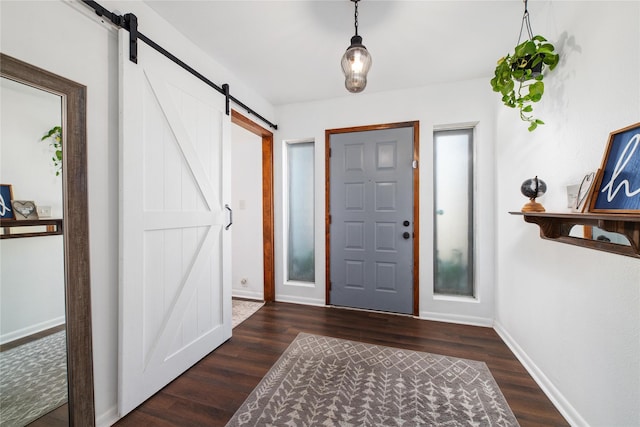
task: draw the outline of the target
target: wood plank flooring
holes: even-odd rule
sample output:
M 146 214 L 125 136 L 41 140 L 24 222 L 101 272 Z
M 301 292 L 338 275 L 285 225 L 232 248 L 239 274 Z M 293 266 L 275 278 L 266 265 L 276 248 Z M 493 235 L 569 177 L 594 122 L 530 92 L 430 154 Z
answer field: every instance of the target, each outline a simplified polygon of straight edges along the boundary
M 567 426 L 567 423 L 493 329 L 420 320 L 409 317 L 333 308 L 315 307 L 281 303 L 270 303 L 234 329 L 232 338 L 117 423 L 117 427 L 164 426 L 224 426 L 230 418 L 299 332 L 311 333 L 482 361 L 487 364 L 521 426 Z

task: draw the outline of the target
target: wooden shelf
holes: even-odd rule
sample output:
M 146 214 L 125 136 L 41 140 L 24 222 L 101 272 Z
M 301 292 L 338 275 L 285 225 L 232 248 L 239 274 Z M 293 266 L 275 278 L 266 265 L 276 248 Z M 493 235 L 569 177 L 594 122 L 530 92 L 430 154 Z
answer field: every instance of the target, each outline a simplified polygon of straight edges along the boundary
M 513 215 L 522 215 L 525 221 L 539 225 L 541 238 L 622 255 L 640 258 L 640 215 L 627 214 L 589 213 L 509 212 Z M 618 233 L 625 236 L 629 241 L 630 245 L 625 245 L 602 241 L 576 237 L 570 235 L 573 225 L 594 226 L 606 231 Z
M 0 239 L 35 237 L 55 235 L 59 235 L 63 234 L 63 219 L 48 219 L 26 220 L 0 219 L 0 229 L 2 230 L 2 234 L 0 234 Z M 15 232 L 12 232 L 12 229 L 17 227 L 45 227 L 44 231 L 40 230 Z

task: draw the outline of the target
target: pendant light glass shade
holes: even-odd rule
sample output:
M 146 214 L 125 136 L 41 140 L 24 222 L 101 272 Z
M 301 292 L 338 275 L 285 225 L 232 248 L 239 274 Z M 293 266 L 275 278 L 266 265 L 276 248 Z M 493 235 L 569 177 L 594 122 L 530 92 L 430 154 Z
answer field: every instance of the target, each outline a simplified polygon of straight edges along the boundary
M 345 76 L 345 86 L 348 91 L 352 93 L 357 93 L 361 92 L 365 89 L 367 82 L 367 74 L 371 68 L 372 62 L 371 57 L 366 48 L 362 43 L 362 38 L 356 35 L 351 38 L 351 44 L 342 57 L 341 64 L 343 72 Z

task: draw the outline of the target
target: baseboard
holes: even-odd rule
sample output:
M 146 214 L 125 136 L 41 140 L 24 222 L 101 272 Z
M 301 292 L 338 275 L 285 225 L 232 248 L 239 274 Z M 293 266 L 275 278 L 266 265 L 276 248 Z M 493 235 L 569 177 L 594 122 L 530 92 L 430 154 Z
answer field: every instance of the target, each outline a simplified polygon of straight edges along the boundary
M 65 316 L 61 316 L 56 318 L 43 322 L 20 329 L 15 331 L 9 332 L 0 336 L 0 346 L 5 344 L 30 335 L 38 333 L 57 326 L 61 325 L 65 323 Z
M 248 299 L 264 301 L 264 299 L 263 292 L 259 291 L 246 290 L 240 289 L 232 289 L 232 297 L 241 298 L 246 298 Z
M 442 313 L 422 311 L 419 316 L 420 319 L 467 325 L 486 327 L 493 327 L 494 322 L 493 319 L 480 317 L 450 314 L 451 313 Z
M 308 305 L 325 307 L 326 305 L 324 299 L 307 298 L 303 297 L 289 296 L 282 296 L 276 295 L 275 299 L 277 302 L 292 303 L 304 305 Z
M 96 427 L 107 427 L 111 426 L 117 422 L 120 418 L 118 414 L 117 406 L 113 406 L 102 414 L 96 417 Z
M 558 410 L 564 417 L 570 425 L 588 427 L 589 425 L 543 372 L 510 335 L 500 323 L 496 321 L 494 324 L 494 329 L 505 343 L 510 349 Z

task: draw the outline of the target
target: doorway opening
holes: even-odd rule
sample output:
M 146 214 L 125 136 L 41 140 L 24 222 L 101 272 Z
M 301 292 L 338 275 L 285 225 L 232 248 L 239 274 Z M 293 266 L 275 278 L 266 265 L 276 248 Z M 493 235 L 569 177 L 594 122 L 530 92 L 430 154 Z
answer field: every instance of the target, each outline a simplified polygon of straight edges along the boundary
M 264 279 L 263 290 L 263 298 L 266 303 L 275 301 L 274 251 L 274 224 L 273 201 L 273 133 L 262 127 L 243 115 L 232 109 L 231 114 L 231 122 L 252 134 L 259 136 L 261 140 L 262 189 L 261 193 L 262 211 L 262 243 Z
M 419 150 L 419 121 L 405 122 L 325 130 L 326 156 L 325 161 L 326 181 L 325 185 L 326 201 L 325 227 L 326 233 L 326 305 L 332 305 L 418 315 L 419 311 L 419 177 L 418 169 Z

